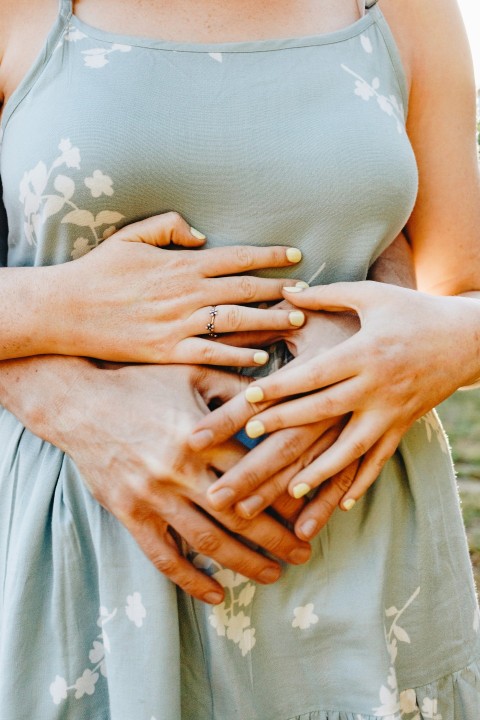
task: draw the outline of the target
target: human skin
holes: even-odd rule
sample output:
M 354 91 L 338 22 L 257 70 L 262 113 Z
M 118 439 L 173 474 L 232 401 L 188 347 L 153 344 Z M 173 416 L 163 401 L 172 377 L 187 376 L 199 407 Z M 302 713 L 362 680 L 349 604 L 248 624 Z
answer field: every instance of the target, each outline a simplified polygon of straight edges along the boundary
M 475 124 L 475 90 L 470 55 L 457 4 L 451 0 L 401 3 L 401 12 L 393 3 L 383 0 L 382 8 L 396 36 L 411 83 L 407 129 L 419 167 L 420 184 L 417 203 L 406 228 L 421 293 L 368 283 L 340 284 L 284 293 L 295 306 L 315 312 L 355 312 L 362 328 L 329 352 L 306 353 L 304 363 L 300 356 L 288 367 L 257 383 L 256 402 L 248 403 L 246 396 L 235 399 L 198 424 L 199 436 L 191 445 L 197 449 L 207 447 L 251 418 L 256 422 L 249 426 L 251 434 L 277 433 L 306 422 L 351 413 L 350 418 L 336 441 L 288 484 L 289 491 L 298 498 L 362 457 L 360 471 L 345 486 L 341 505 L 348 510 L 377 477 L 411 423 L 457 389 L 476 381 L 480 374 L 479 352 L 480 200 Z M 248 501 L 248 496 L 275 497 L 267 483 L 260 487 L 248 482 L 247 459 L 210 488 L 211 506 L 217 508 Z M 304 527 L 308 506 L 297 520 L 296 529 L 301 537 L 311 537 L 322 525 L 307 532 Z M 311 324 L 307 322 L 304 335 L 309 336 Z M 291 395 L 307 395 L 290 401 Z
M 140 15 L 140 25 L 134 25 L 130 10 L 135 8 L 135 4 L 105 2 L 100 5 L 81 0 L 77 11 L 83 19 L 94 24 L 111 23 L 104 26 L 117 32 L 142 33 L 142 22 L 145 34 L 156 34 L 172 39 L 176 37 L 185 40 L 205 41 L 236 40 L 246 38 L 270 37 L 281 34 L 286 35 L 311 34 L 313 26 L 319 32 L 329 31 L 355 19 L 356 3 L 347 4 L 339 11 L 336 3 L 325 3 L 319 11 L 318 3 L 279 3 L 265 11 L 263 6 L 246 3 L 232 2 L 221 6 L 222 12 L 207 21 L 208 3 L 197 6 L 187 2 L 178 3 L 178 12 L 172 12 L 172 7 L 162 3 L 144 3 Z M 431 0 L 423 4 L 423 9 L 417 8 L 414 1 L 402 4 L 402 16 L 395 12 L 394 3 L 384 0 L 382 7 L 393 28 L 397 33 L 407 72 L 416 79 L 415 91 L 412 85 L 412 103 L 415 92 L 420 98 L 423 92 L 434 105 L 438 99 L 428 92 L 431 82 L 438 90 L 439 78 L 433 75 L 433 66 L 438 50 L 428 39 L 433 18 L 444 10 Z M 451 219 L 444 208 L 438 226 L 429 221 L 409 227 L 409 235 L 417 228 L 416 256 L 418 271 L 422 276 L 422 269 L 429 266 L 431 254 L 448 250 L 448 243 L 456 238 L 465 238 L 456 257 L 451 249 L 444 258 L 445 264 L 438 268 L 441 276 L 448 265 L 453 271 L 462 265 L 461 255 L 465 262 L 462 274 L 458 274 L 458 289 L 452 287 L 455 292 L 463 291 L 462 282 L 468 290 L 477 286 L 472 282 L 478 272 L 478 258 L 475 265 L 473 247 L 475 238 L 469 223 L 476 219 L 467 200 L 457 188 L 452 198 L 467 204 L 465 217 L 460 217 L 453 211 Z M 8 387 L 8 400 L 5 404 L 22 420 L 22 415 L 30 415 L 26 422 L 35 431 L 46 422 L 51 441 L 68 450 L 66 443 L 61 443 L 62 431 L 58 426 L 53 403 L 45 406 L 41 400 L 46 398 L 49 372 L 51 358 L 38 359 L 26 361 L 21 360 L 9 364 L 4 376 L 3 388 Z M 30 64 L 32 58 L 18 57 L 18 46 L 34 51 L 39 42 L 39 27 L 49 27 L 48 13 L 51 13 L 50 23 L 56 11 L 56 2 L 40 3 L 33 9 L 22 0 L 20 3 L 4 2 L 0 4 L 8 25 L 2 64 L 2 79 L 4 94 L 8 96 L 23 72 Z M 429 172 L 424 173 L 423 170 L 440 170 L 434 165 L 439 160 L 432 157 L 433 149 L 425 139 L 424 133 L 436 130 L 419 110 L 410 132 L 412 138 L 418 137 L 419 154 L 422 158 L 422 181 L 427 183 L 435 199 L 439 193 L 446 208 L 451 208 L 449 192 L 454 189 L 445 178 L 446 164 L 440 178 L 440 188 Z M 440 140 L 445 140 L 444 147 L 453 157 L 458 145 L 464 145 L 462 138 L 471 130 L 469 122 L 465 125 L 450 116 L 445 128 L 440 127 Z M 454 62 L 451 71 L 461 109 L 467 106 L 470 88 L 457 81 L 457 76 L 464 78 L 464 69 Z M 95 382 L 101 382 L 96 373 L 100 369 L 93 367 L 88 367 L 89 381 L 85 381 L 85 375 L 81 374 L 78 382 L 84 382 L 88 393 L 93 395 Z M 464 151 L 452 166 L 455 171 L 459 166 L 468 178 L 470 154 Z M 471 331 L 474 320 L 464 321 L 457 316 L 460 337 L 466 338 Z M 404 358 L 415 353 L 415 348 L 421 340 L 412 330 Z M 402 319 L 401 302 L 386 321 L 390 328 L 394 320 L 398 322 Z M 28 26 L 36 29 L 30 46 L 26 37 L 23 12 L 28 19 Z M 80 361 L 65 358 L 65 364 L 60 370 L 57 366 L 54 373 L 63 373 L 67 385 L 69 370 L 67 364 Z M 75 396 L 76 409 L 81 413 L 87 411 L 88 403 Z M 392 369 L 387 357 L 386 364 L 380 371 L 388 378 Z M 196 34 L 188 36 L 189 23 L 185 21 L 189 16 Z M 39 10 L 39 25 L 32 21 L 32 12 Z M 468 345 L 467 353 L 470 365 L 472 364 L 472 344 Z M 425 51 L 425 58 L 415 51 L 416 43 Z M 444 92 L 441 109 L 450 112 L 445 101 Z M 442 227 L 441 219 L 446 221 L 446 230 L 441 233 L 437 230 Z M 33 381 L 35 375 L 45 378 L 36 385 Z M 451 3 L 442 2 L 448 15 Z M 365 343 L 368 350 L 374 351 L 367 338 Z M 478 307 L 472 313 L 478 323 Z M 198 592 L 197 596 L 204 596 L 206 586 L 202 586 L 202 592 Z M 458 179 L 458 171 L 452 173 L 454 181 Z M 418 304 L 415 309 L 421 314 L 423 308 Z M 74 415 L 74 397 L 72 401 L 71 410 Z M 197 15 L 204 12 L 203 21 Z M 177 34 L 180 29 L 188 35 Z M 29 407 L 32 412 L 27 413 L 24 407 Z M 455 376 L 456 369 L 452 365 L 451 369 Z M 311 340 L 312 344 L 317 339 L 316 335 Z M 117 23 L 125 23 L 123 29 Z M 471 272 L 471 277 L 466 273 L 467 269 Z M 445 31 L 441 24 L 440 33 Z M 13 384 L 12 371 L 16 380 Z M 70 442 L 74 445 L 72 433 Z M 117 11 L 120 4 L 122 12 Z M 452 229 L 453 221 L 457 225 Z M 428 236 L 428 241 L 421 238 Z M 427 259 L 422 263 L 422 256 Z M 194 582 L 201 581 L 197 577 Z

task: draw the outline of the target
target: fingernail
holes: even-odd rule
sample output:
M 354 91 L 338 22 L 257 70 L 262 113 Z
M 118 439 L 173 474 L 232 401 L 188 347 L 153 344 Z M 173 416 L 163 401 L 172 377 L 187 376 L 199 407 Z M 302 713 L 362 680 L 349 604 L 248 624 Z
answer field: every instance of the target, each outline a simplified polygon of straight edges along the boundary
M 317 523 L 314 519 L 309 519 L 300 526 L 299 530 L 305 538 L 309 538 L 314 536 L 316 532 L 317 528 Z
M 202 233 L 193 227 L 190 227 L 190 231 L 192 235 L 198 239 L 202 240 L 206 239 L 206 236 Z
M 248 402 L 252 403 L 256 403 L 261 402 L 264 398 L 264 392 L 260 387 L 256 386 L 251 386 L 246 389 L 245 393 L 245 397 Z
M 265 427 L 261 421 L 257 420 L 253 420 L 248 422 L 245 429 L 246 433 L 249 438 L 254 439 L 259 437 L 265 434 Z
M 280 576 L 281 572 L 280 567 L 271 567 L 262 571 L 258 576 L 259 581 L 266 584 L 276 582 Z
M 310 492 L 311 488 L 310 486 L 305 483 L 300 483 L 294 487 L 292 493 L 293 491 L 293 496 L 297 499 L 304 497 L 306 494 Z
M 356 505 L 356 501 L 352 498 L 342 501 L 341 506 L 345 511 L 349 511 Z
M 238 505 L 242 511 L 242 512 L 247 518 L 251 517 L 263 507 L 264 501 L 261 496 L 254 495 L 249 497 L 242 501 L 238 503 Z
M 269 358 L 269 354 L 267 352 L 263 351 L 259 351 L 254 354 L 253 358 L 254 362 L 258 365 L 264 365 L 268 362 Z
M 302 258 L 302 254 L 300 250 L 296 248 L 288 248 L 286 252 L 286 256 L 289 261 L 293 263 L 299 263 Z
M 304 324 L 305 320 L 305 316 L 303 312 L 299 311 L 293 311 L 289 313 L 289 323 L 295 327 L 300 327 Z
M 310 548 L 297 548 L 290 553 L 288 557 L 289 561 L 294 564 L 301 564 L 306 562 L 310 559 L 311 553 Z
M 207 490 L 209 501 L 216 509 L 221 509 L 225 506 L 229 504 L 235 496 L 235 492 L 230 488 L 221 488 L 217 490 Z
M 284 287 L 283 290 L 289 293 L 299 293 L 303 291 L 304 289 L 303 287 L 295 286 L 287 286 L 289 287 Z
M 303 281 L 300 281 L 296 282 L 296 287 L 306 289 L 308 289 L 310 286 L 307 282 Z
M 215 592 L 210 592 L 205 595 L 204 594 L 203 600 L 208 603 L 211 604 L 218 604 L 222 602 L 224 598 L 224 597 L 221 593 Z

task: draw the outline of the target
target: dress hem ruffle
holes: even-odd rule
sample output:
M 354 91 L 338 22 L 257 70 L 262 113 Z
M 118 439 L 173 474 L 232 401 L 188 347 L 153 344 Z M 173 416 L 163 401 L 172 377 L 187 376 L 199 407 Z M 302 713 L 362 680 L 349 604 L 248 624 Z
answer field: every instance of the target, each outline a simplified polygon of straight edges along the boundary
M 444 676 L 426 685 L 420 686 L 397 693 L 393 690 L 384 689 L 391 694 L 391 702 L 373 710 L 378 714 L 367 714 L 357 711 L 344 711 L 332 709 L 326 710 L 312 710 L 286 718 L 284 720 L 462 720 L 476 717 L 480 718 L 480 657 L 462 669 Z M 380 706 L 383 698 L 379 702 Z

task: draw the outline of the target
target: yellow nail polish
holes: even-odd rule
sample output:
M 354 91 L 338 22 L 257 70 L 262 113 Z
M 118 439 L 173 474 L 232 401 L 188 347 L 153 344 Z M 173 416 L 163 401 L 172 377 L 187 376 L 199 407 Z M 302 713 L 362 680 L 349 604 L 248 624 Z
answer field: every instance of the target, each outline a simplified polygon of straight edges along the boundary
M 253 420 L 248 422 L 245 429 L 247 436 L 253 439 L 257 438 L 265 434 L 265 428 L 262 422 L 257 420 Z
M 206 239 L 206 236 L 204 234 L 192 227 L 190 227 L 190 231 L 192 235 L 198 239 L 202 240 Z
M 250 386 L 245 392 L 245 397 L 248 402 L 252 403 L 256 403 L 261 402 L 264 398 L 264 392 L 260 387 L 256 386 Z
M 300 250 L 296 248 L 288 248 L 286 252 L 286 256 L 289 261 L 293 263 L 297 263 L 301 261 L 302 257 L 302 254 Z
M 342 507 L 345 511 L 349 511 L 355 506 L 356 502 L 353 498 L 351 498 L 342 502 Z
M 304 497 L 311 490 L 310 486 L 305 483 L 300 483 L 293 488 L 293 496 L 297 499 Z
M 306 289 L 308 289 L 310 286 L 307 282 L 303 281 L 300 281 L 296 282 L 296 287 Z
M 296 327 L 300 327 L 304 324 L 305 320 L 305 316 L 303 312 L 299 311 L 294 311 L 289 313 L 289 321 L 292 326 Z
M 290 286 L 282 288 L 287 292 L 290 293 L 299 293 L 303 291 L 305 289 L 304 288 L 296 286 Z
M 267 352 L 263 351 L 259 351 L 254 354 L 253 359 L 256 365 L 264 365 L 268 362 L 269 358 L 269 354 Z

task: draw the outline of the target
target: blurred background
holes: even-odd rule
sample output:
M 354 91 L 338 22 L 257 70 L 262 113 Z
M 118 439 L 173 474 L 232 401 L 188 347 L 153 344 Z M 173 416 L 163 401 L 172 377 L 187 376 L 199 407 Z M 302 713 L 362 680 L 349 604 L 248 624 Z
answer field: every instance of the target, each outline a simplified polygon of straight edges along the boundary
M 480 389 L 468 391 L 459 391 L 440 406 L 438 411 L 450 440 L 457 473 L 463 512 L 478 591 L 480 592 Z M 470 42 L 475 71 L 477 90 L 477 113 L 480 108 L 479 96 L 480 83 L 480 0 L 458 0 Z M 478 141 L 480 144 L 480 122 L 477 126 L 479 132 Z

